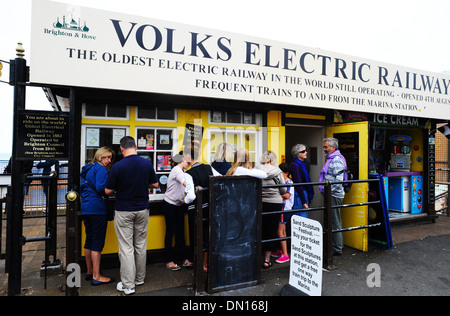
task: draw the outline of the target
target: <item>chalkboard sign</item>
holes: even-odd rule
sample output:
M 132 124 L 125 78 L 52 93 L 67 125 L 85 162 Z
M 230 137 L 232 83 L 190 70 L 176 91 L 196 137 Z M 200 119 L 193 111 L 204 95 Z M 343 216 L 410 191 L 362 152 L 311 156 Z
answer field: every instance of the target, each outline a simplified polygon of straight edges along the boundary
M 380 226 L 369 228 L 369 240 L 371 243 L 380 247 L 389 249 L 393 247 L 392 237 L 389 219 L 389 212 L 387 207 L 387 203 L 385 191 L 384 180 L 382 176 L 378 174 L 369 174 L 369 179 L 379 179 L 379 182 L 369 182 L 369 201 L 379 201 L 382 203 L 373 204 L 369 205 L 369 224 L 381 223 Z
M 210 232 L 208 278 L 208 292 L 215 292 L 255 285 L 260 283 L 261 263 L 261 180 L 256 178 L 240 176 L 227 176 L 223 177 L 210 177 Z

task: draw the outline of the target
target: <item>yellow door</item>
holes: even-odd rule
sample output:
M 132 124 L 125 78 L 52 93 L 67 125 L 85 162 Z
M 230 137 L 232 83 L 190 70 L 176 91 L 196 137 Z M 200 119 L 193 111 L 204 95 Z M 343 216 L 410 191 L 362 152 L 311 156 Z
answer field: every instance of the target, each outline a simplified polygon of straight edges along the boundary
M 368 179 L 368 150 L 369 146 L 368 142 L 369 134 L 368 122 L 361 122 L 359 123 L 353 123 L 330 126 L 326 128 L 326 137 L 333 137 L 339 140 L 339 148 L 346 159 L 348 167 L 352 172 L 355 178 L 361 180 Z M 357 207 L 343 208 L 341 211 L 342 224 L 343 228 L 368 225 L 368 206 L 359 206 Z M 344 244 L 353 248 L 364 251 L 368 251 L 368 229 L 361 229 L 344 233 Z M 351 191 L 345 195 L 344 204 L 355 203 L 363 203 L 368 202 L 368 183 L 353 184 Z

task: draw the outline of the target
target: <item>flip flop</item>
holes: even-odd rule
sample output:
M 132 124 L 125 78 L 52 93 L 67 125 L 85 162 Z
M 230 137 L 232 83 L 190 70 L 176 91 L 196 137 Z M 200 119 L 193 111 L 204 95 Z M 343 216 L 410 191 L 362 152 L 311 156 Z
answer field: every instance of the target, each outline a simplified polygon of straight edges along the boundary
M 185 267 L 189 268 L 193 267 L 193 263 L 187 260 L 185 261 L 184 261 L 182 266 Z
M 166 268 L 172 271 L 177 271 L 181 269 L 177 264 L 173 264 L 175 265 L 167 266 L 166 267 Z

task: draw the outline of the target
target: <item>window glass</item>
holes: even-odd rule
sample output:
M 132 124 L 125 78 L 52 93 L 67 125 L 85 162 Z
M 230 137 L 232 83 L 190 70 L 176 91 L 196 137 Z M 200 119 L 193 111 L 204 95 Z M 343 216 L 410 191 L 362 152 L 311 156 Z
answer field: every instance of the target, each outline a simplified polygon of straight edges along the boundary
M 109 105 L 111 104 L 107 105 L 107 116 L 110 117 L 115 117 L 126 118 L 127 116 L 127 107 L 122 105 Z
M 168 109 L 162 106 L 157 107 L 151 106 L 139 106 L 137 109 L 137 117 L 138 119 L 161 120 L 168 120 L 172 121 L 175 120 L 175 110 L 170 108 Z
M 258 131 L 253 131 L 249 132 L 242 129 L 235 129 L 230 131 L 228 130 L 225 131 L 221 130 L 210 130 L 210 148 L 209 156 L 211 164 L 214 160 L 214 156 L 216 152 L 218 147 L 221 143 L 225 142 L 229 144 L 233 147 L 233 156 L 234 158 L 234 153 L 237 149 L 243 147 L 249 151 L 250 157 L 251 162 L 257 162 L 258 142 L 259 142 L 260 134 Z
M 86 104 L 85 109 L 85 115 L 88 116 L 92 116 L 105 117 L 106 109 L 106 104 Z
M 222 111 L 211 111 L 210 113 L 211 117 L 211 119 L 210 117 L 211 122 L 221 123 L 225 123 L 226 122 L 225 120 L 226 116 L 226 112 Z
M 218 123 L 241 124 L 252 124 L 252 125 L 256 124 L 256 114 L 252 113 L 246 113 L 238 111 L 228 111 L 230 112 L 222 111 L 211 111 L 210 114 L 210 119 L 211 123 Z
M 137 111 L 138 113 L 138 118 L 143 119 L 156 119 L 156 108 L 154 107 L 139 106 Z
M 227 123 L 232 123 L 241 124 L 242 122 L 242 113 L 240 112 L 227 112 Z
M 126 128 L 104 127 L 86 127 L 86 137 L 85 142 L 86 146 L 85 157 L 85 164 L 89 163 L 94 157 L 96 151 L 100 148 L 104 146 L 110 147 L 115 153 L 112 162 L 114 163 L 122 159 L 122 154 L 120 150 L 120 138 L 126 135 Z
M 175 120 L 175 113 L 174 109 L 164 109 L 160 107 L 158 107 L 157 114 L 157 118 L 160 120 Z

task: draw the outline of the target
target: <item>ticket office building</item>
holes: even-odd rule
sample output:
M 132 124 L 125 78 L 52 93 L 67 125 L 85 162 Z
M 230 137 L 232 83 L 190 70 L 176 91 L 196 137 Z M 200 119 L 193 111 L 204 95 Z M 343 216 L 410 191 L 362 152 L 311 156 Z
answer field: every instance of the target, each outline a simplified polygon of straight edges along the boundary
M 92 160 L 95 151 L 102 146 L 108 146 L 116 150 L 115 161 L 121 160 L 119 140 L 126 135 L 133 136 L 137 140 L 138 154 L 152 161 L 160 183 L 160 189 L 149 189 L 150 205 L 150 217 L 148 235 L 148 250 L 159 254 L 164 247 L 165 221 L 162 209 L 162 203 L 170 169 L 170 158 L 181 150 L 189 127 L 201 127 L 201 160 L 205 163 L 212 163 L 217 146 L 225 141 L 235 148 L 245 147 L 249 150 L 251 159 L 257 165 L 264 150 L 276 151 L 280 163 L 292 161 L 290 151 L 293 145 L 300 143 L 307 145 L 311 180 L 317 181 L 325 160 L 322 145 L 323 137 L 339 138 L 341 151 L 347 159 L 349 167 L 356 179 L 367 179 L 371 172 L 382 173 L 386 179 L 417 176 L 427 180 L 430 176 L 430 145 L 429 130 L 434 125 L 433 121 L 416 118 L 400 118 L 395 116 L 304 107 L 217 99 L 93 89 L 77 89 L 81 115 L 81 135 L 79 139 L 80 155 L 80 167 Z M 408 209 L 392 212 L 391 223 L 401 223 L 406 221 L 431 220 L 435 218 L 433 204 L 428 202 L 434 195 L 434 188 L 429 181 L 422 181 L 420 212 L 413 213 Z M 390 169 L 389 162 L 394 142 L 389 139 L 397 135 L 410 136 L 409 144 L 411 159 L 409 170 L 398 171 Z M 343 227 L 368 225 L 370 210 L 366 205 L 342 210 Z M 344 233 L 345 245 L 367 252 L 369 243 L 367 229 Z M 352 190 L 346 195 L 344 203 L 359 203 L 369 201 L 368 183 L 353 184 Z M 113 222 L 109 222 L 104 254 L 114 254 L 119 252 Z M 313 206 L 323 206 L 322 196 L 316 189 Z M 83 256 L 84 226 L 80 225 L 80 248 Z M 323 212 L 313 212 L 309 216 L 322 222 Z M 67 98 L 61 104 L 69 102 Z

